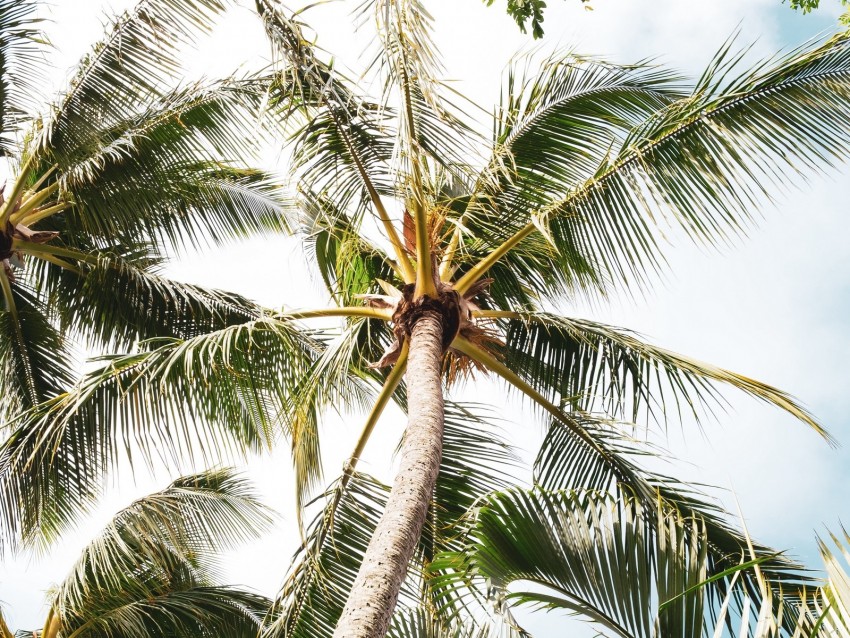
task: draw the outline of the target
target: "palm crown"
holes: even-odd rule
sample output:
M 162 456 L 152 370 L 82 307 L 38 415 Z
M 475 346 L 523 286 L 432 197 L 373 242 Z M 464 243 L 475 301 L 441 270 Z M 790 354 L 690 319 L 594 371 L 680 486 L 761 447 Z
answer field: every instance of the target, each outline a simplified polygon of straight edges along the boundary
M 59 525 L 99 489 L 103 475 L 128 450 L 178 459 L 190 449 L 206 454 L 271 440 L 280 428 L 291 444 L 301 503 L 322 481 L 318 421 L 328 407 L 370 407 L 362 435 L 339 480 L 325 493 L 326 505 L 311 527 L 274 611 L 268 635 L 379 636 L 386 632 L 396 599 L 425 602 L 426 615 L 440 608 L 462 617 L 469 609 L 468 598 L 488 598 L 475 583 L 458 529 L 487 493 L 510 484 L 505 448 L 469 408 L 446 400 L 444 390 L 460 377 L 488 370 L 533 402 L 549 420 L 548 433 L 535 465 L 536 488 L 549 493 L 572 488 L 614 495 L 629 520 L 640 519 L 661 538 L 670 520 L 698 553 L 688 579 L 713 576 L 711 604 L 747 595 L 773 603 L 760 581 L 792 589 L 804 579 L 791 563 L 727 526 L 720 511 L 674 480 L 643 470 L 637 461 L 646 450 L 620 431 L 615 422 L 647 416 L 664 420 L 711 403 L 724 383 L 788 411 L 826 437 L 824 430 L 787 394 L 761 382 L 649 345 L 628 331 L 552 311 L 573 298 L 641 288 L 662 265 L 660 222 L 676 225 L 697 241 L 716 242 L 740 231 L 759 202 L 787 172 L 816 170 L 847 153 L 850 138 L 845 123 L 850 110 L 850 44 L 845 34 L 747 70 L 728 44 L 694 85 L 652 64 L 621 66 L 568 54 L 551 56 L 538 66 L 520 60 L 509 70 L 489 141 L 478 133 L 460 98 L 446 99 L 424 9 L 417 0 L 378 0 L 362 5 L 377 17 L 379 49 L 373 71 L 385 84 L 379 99 L 370 99 L 311 46 L 300 22 L 269 0 L 256 2 L 281 66 L 268 88 L 271 112 L 289 131 L 293 196 L 286 210 L 291 227 L 302 229 L 307 252 L 337 306 L 325 309 L 263 314 L 249 321 L 187 337 L 180 335 L 145 342 L 135 353 L 110 357 L 73 390 L 24 415 L 3 450 L 0 487 L 7 538 Z M 399 478 L 389 497 L 378 483 L 356 472 L 355 465 L 387 403 L 394 400 L 410 412 Z M 539 506 L 552 513 L 579 506 L 591 520 L 599 501 L 554 499 Z M 332 335 L 304 326 L 316 317 L 344 317 L 342 328 Z M 738 578 L 731 569 L 749 550 L 759 568 Z M 365 590 L 380 588 L 381 604 L 364 604 Z

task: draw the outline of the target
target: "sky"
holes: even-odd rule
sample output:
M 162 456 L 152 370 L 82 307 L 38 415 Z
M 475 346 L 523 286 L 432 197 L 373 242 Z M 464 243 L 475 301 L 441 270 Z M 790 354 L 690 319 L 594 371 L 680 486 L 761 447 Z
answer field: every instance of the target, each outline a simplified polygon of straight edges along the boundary
M 725 488 L 722 499 L 733 510 L 737 499 L 752 536 L 817 566 L 815 534 L 850 520 L 846 487 L 850 474 L 850 400 L 846 362 L 850 356 L 850 332 L 846 331 L 850 300 L 850 237 L 844 217 L 850 196 L 850 172 L 845 168 L 814 177 L 763 209 L 761 220 L 748 237 L 722 249 L 707 249 L 679 241 L 665 248 L 669 267 L 643 298 L 615 298 L 603 305 L 560 308 L 565 314 L 596 319 L 636 330 L 655 344 L 749 375 L 793 392 L 844 445 L 834 450 L 787 415 L 732 393 L 728 411 L 702 423 L 670 424 L 666 441 L 674 459 L 670 471 L 679 477 Z M 694 76 L 734 31 L 742 44 L 753 43 L 752 57 L 768 56 L 834 28 L 839 1 L 824 0 L 821 11 L 804 17 L 777 0 L 593 0 L 589 12 L 576 0 L 552 0 L 546 14 L 546 37 L 538 43 L 519 32 L 498 1 L 489 10 L 478 0 L 431 0 L 436 42 L 445 62 L 446 78 L 483 106 L 497 102 L 502 70 L 514 52 L 538 47 L 544 52 L 565 48 L 626 63 L 652 57 Z M 239 292 L 272 307 L 320 307 L 326 304 L 318 282 L 309 280 L 296 239 L 277 238 L 248 241 L 225 249 L 178 256 L 167 272 L 178 279 Z M 168 473 L 116 481 L 100 508 L 46 556 L 22 556 L 0 568 L 0 601 L 14 628 L 35 628 L 43 623 L 45 591 L 63 578 L 85 541 L 119 509 L 139 496 L 167 485 Z M 298 541 L 288 454 L 282 445 L 274 454 L 250 460 L 245 469 L 268 503 L 282 514 L 280 523 L 271 535 L 225 558 L 225 581 L 250 586 L 271 597 L 277 591 Z M 46 30 L 57 49 L 51 80 L 58 90 L 68 78 L 68 70 L 101 34 L 105 15 L 131 5 L 130 0 L 55 0 L 45 10 Z M 247 7 L 233 10 L 209 40 L 187 58 L 187 75 L 220 76 L 244 64 L 249 68 L 264 65 L 270 54 L 259 23 Z M 356 67 L 367 34 L 353 32 L 348 15 L 353 1 L 324 3 L 302 15 L 314 27 L 320 44 Z M 514 442 L 530 456 L 543 428 L 528 421 L 526 405 L 505 397 L 504 388 L 485 380 L 466 390 L 466 397 L 494 404 Z M 363 423 L 360 414 L 330 417 L 323 431 L 327 479 L 334 478 Z M 402 415 L 389 411 L 365 457 L 362 468 L 388 481 L 392 477 L 391 453 L 404 425 Z M 521 616 L 528 629 L 540 636 L 561 635 L 568 621 L 537 614 Z

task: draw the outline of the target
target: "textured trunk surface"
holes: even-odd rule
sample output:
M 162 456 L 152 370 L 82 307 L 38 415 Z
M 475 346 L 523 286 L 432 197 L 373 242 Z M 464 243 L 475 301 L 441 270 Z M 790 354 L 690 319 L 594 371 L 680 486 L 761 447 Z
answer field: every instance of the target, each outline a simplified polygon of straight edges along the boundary
M 383 638 L 387 632 L 400 589 L 421 533 L 435 485 L 441 461 L 444 411 L 441 376 L 442 350 L 442 331 L 440 319 L 436 314 L 426 313 L 416 323 L 411 334 L 407 377 L 408 423 L 401 452 L 400 468 L 389 496 L 386 509 L 369 544 L 363 562 L 335 631 L 334 638 Z

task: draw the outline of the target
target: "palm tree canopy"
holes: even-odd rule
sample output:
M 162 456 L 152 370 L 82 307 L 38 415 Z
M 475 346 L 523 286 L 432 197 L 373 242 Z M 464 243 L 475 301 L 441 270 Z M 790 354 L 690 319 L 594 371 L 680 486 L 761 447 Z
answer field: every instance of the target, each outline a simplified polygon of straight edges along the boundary
M 850 143 L 850 36 L 845 33 L 748 68 L 730 41 L 694 83 L 651 63 L 617 65 L 567 52 L 537 62 L 521 58 L 509 69 L 489 137 L 466 112 L 474 108 L 443 86 L 426 10 L 417 0 L 376 0 L 361 7 L 376 17 L 378 51 L 371 69 L 379 95 L 369 96 L 311 45 L 303 24 L 270 0 L 256 2 L 280 66 L 269 89 L 268 108 L 286 127 L 294 205 L 289 229 L 304 236 L 309 260 L 337 306 L 327 309 L 280 312 L 194 334 L 144 341 L 135 352 L 106 359 L 72 390 L 22 415 L 0 453 L 0 503 L 9 540 L 68 519 L 96 493 L 105 473 L 127 452 L 148 457 L 161 441 L 171 455 L 186 441 L 214 452 L 234 444 L 257 444 L 281 432 L 291 444 L 301 506 L 322 483 L 319 424 L 326 409 L 369 409 L 363 435 L 312 526 L 272 616 L 269 635 L 331 635 L 383 503 L 385 489 L 356 472 L 355 465 L 387 403 L 406 405 L 405 374 L 411 329 L 421 311 L 437 312 L 442 320 L 446 387 L 486 369 L 530 401 L 548 422 L 547 438 L 535 469 L 536 491 L 593 490 L 615 500 L 547 495 L 538 505 L 552 521 L 555 506 L 581 507 L 584 516 L 615 502 L 626 518 L 642 511 L 643 539 L 664 538 L 663 525 L 687 526 L 698 559 L 676 577 L 690 584 L 716 576 L 713 592 L 722 599 L 733 586 L 728 571 L 749 548 L 759 568 L 742 572 L 734 585 L 761 604 L 784 583 L 806 581 L 797 564 L 747 539 L 703 496 L 638 465 L 647 448 L 624 433 L 619 421 L 647 417 L 674 423 L 685 411 L 701 414 L 715 406 L 725 385 L 783 409 L 828 439 L 828 434 L 790 395 L 769 385 L 646 343 L 626 330 L 580 319 L 560 310 L 578 298 L 640 292 L 664 266 L 662 231 L 668 225 L 699 243 L 722 243 L 746 230 L 759 203 L 770 198 L 779 183 L 823 169 L 845 157 Z M 487 610 L 491 593 L 464 581 L 462 589 L 437 588 L 428 564 L 442 552 L 458 551 L 456 531 L 472 517 L 466 509 L 451 514 L 437 534 L 429 524 L 401 593 L 402 609 L 392 632 L 429 634 L 434 609 Z M 452 474 L 451 496 L 470 507 L 486 494 L 480 482 L 504 477 L 486 467 Z M 624 631 L 643 631 L 664 615 L 618 618 Z M 344 317 L 333 333 L 307 327 L 317 317 Z M 520 635 L 504 605 L 497 619 L 508 635 Z M 440 517 L 444 505 L 432 499 L 428 522 Z M 688 611 L 692 629 L 702 607 Z M 425 612 L 404 600 L 426 601 Z M 154 443 L 135 445 L 139 433 Z

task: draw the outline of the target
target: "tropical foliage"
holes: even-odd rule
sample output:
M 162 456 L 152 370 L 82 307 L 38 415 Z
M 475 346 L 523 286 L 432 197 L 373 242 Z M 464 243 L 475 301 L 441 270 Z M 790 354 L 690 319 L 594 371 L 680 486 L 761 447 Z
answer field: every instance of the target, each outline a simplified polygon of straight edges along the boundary
M 77 381 L 79 348 L 127 349 L 140 340 L 158 337 L 188 337 L 260 317 L 262 310 L 244 297 L 170 280 L 161 273 L 166 253 L 213 244 L 260 232 L 280 231 L 285 223 L 278 197 L 266 173 L 245 168 L 244 159 L 253 151 L 258 109 L 265 85 L 252 77 L 190 83 L 182 79 L 178 57 L 181 48 L 194 42 L 226 7 L 220 0 L 145 0 L 110 24 L 103 40 L 81 61 L 66 90 L 48 103 L 38 93 L 47 50 L 38 28 L 36 1 L 3 0 L 0 4 L 2 152 L 14 176 L 0 206 L 0 289 L 0 420 L 5 424 L 22 411 L 61 395 Z M 6 493 L 2 526 L 14 535 L 21 519 L 61 522 L 35 501 L 30 509 L 10 501 Z M 16 500 L 38 492 L 14 475 L 5 474 Z M 88 432 L 98 433 L 100 422 L 87 423 Z M 86 473 L 73 459 L 74 471 Z M 0 466 L 8 459 L 0 453 Z
M 144 637 L 189 638 L 228 636 L 243 638 L 255 637 L 271 602 L 256 594 L 234 587 L 217 585 L 216 568 L 218 554 L 244 540 L 256 538 L 269 529 L 273 518 L 257 499 L 249 485 L 230 470 L 215 470 L 180 478 L 164 490 L 139 499 L 118 513 L 100 533 L 85 547 L 68 575 L 49 595 L 49 613 L 41 632 L 26 633 L 47 638 L 140 638 Z M 0 619 L 0 637 L 13 638 L 10 629 Z
M 758 558 L 751 544 L 737 557 L 738 562 L 721 572 L 711 566 L 711 547 L 702 518 L 683 517 L 681 513 L 661 505 L 646 511 L 636 500 L 584 492 L 553 492 L 537 489 L 504 491 L 490 495 L 478 508 L 474 522 L 469 526 L 463 551 L 443 554 L 431 566 L 443 576 L 435 580 L 439 591 L 470 587 L 513 605 L 525 605 L 577 614 L 596 624 L 605 635 L 638 638 L 735 635 L 762 638 L 829 636 L 848 636 L 848 573 L 823 541 L 819 542 L 828 580 L 822 587 L 799 588 L 772 584 L 761 569 L 766 557 Z M 833 536 L 836 547 L 849 559 L 846 532 L 843 541 Z M 751 585 L 737 590 L 736 585 L 749 577 Z
M 390 511 L 411 524 L 396 588 L 369 602 L 391 623 L 364 635 L 423 636 L 523 636 L 510 608 L 516 601 L 583 612 L 618 636 L 720 635 L 725 627 L 770 618 L 776 634 L 827 625 L 810 577 L 794 562 L 752 541 L 705 495 L 643 466 L 652 449 L 632 436 L 635 421 L 668 424 L 713 410 L 727 386 L 785 410 L 828 440 L 828 434 L 790 395 L 769 385 L 652 345 L 627 330 L 575 317 L 561 309 L 580 299 L 641 292 L 664 267 L 663 240 L 665 228 L 708 245 L 742 234 L 773 190 L 842 160 L 850 149 L 850 36 L 846 33 L 750 67 L 729 42 L 694 83 L 652 64 L 618 65 L 569 53 L 517 59 L 506 74 L 501 101 L 488 128 L 471 115 L 477 109 L 444 85 L 425 7 L 417 0 L 371 0 L 358 9 L 377 26 L 373 62 L 363 73 L 379 89 L 370 96 L 313 45 L 302 22 L 271 0 L 258 0 L 257 6 L 276 55 L 277 71 L 264 85 L 266 115 L 284 130 L 292 204 L 281 227 L 302 237 L 309 262 L 335 304 L 332 308 L 285 311 L 188 324 L 185 332 L 149 334 L 131 352 L 102 358 L 69 392 L 53 396 L 13 420 L 11 436 L 0 450 L 0 515 L 8 544 L 54 536 L 98 495 L 105 476 L 127 457 L 178 462 L 189 453 L 209 458 L 286 438 L 293 452 L 300 517 L 316 512 L 263 630 L 263 636 L 332 636 L 354 601 L 362 601 L 364 569 L 382 561 L 370 548 Z M 420 423 L 412 407 L 425 405 L 442 434 L 424 442 L 420 473 L 435 476 L 422 501 L 399 505 L 399 493 L 356 471 L 357 462 L 390 401 L 413 415 L 402 445 L 403 465 L 421 451 L 411 448 Z M 486 372 L 526 399 L 547 427 L 530 486 L 510 475 L 516 461 L 480 408 L 453 401 L 457 386 Z M 339 477 L 324 489 L 319 424 L 328 410 L 367 413 L 363 433 Z M 269 218 L 265 208 L 249 229 L 201 216 L 214 238 L 259 229 Z M 549 588 L 547 594 L 510 588 L 524 580 Z M 424 366 L 407 366 L 413 356 L 438 372 L 422 384 Z M 156 236 L 178 241 L 183 227 L 168 226 Z M 330 331 L 307 322 L 336 316 Z M 176 0 L 148 1 L 143 6 L 171 7 Z
M 252 149 L 261 85 L 251 78 L 191 83 L 182 79 L 177 54 L 211 26 L 226 4 L 217 0 L 145 0 L 110 24 L 104 38 L 80 62 L 65 91 L 49 102 L 40 93 L 48 47 L 39 32 L 36 0 L 2 0 L 0 12 L 0 151 L 13 174 L 0 204 L 0 290 L 0 417 L 3 421 L 62 392 L 76 382 L 74 347 L 129 348 L 138 340 L 164 336 L 190 336 L 256 317 L 260 309 L 244 298 L 169 280 L 160 273 L 166 252 L 227 241 L 235 237 L 281 229 L 284 221 L 268 175 L 245 168 L 243 160 Z

